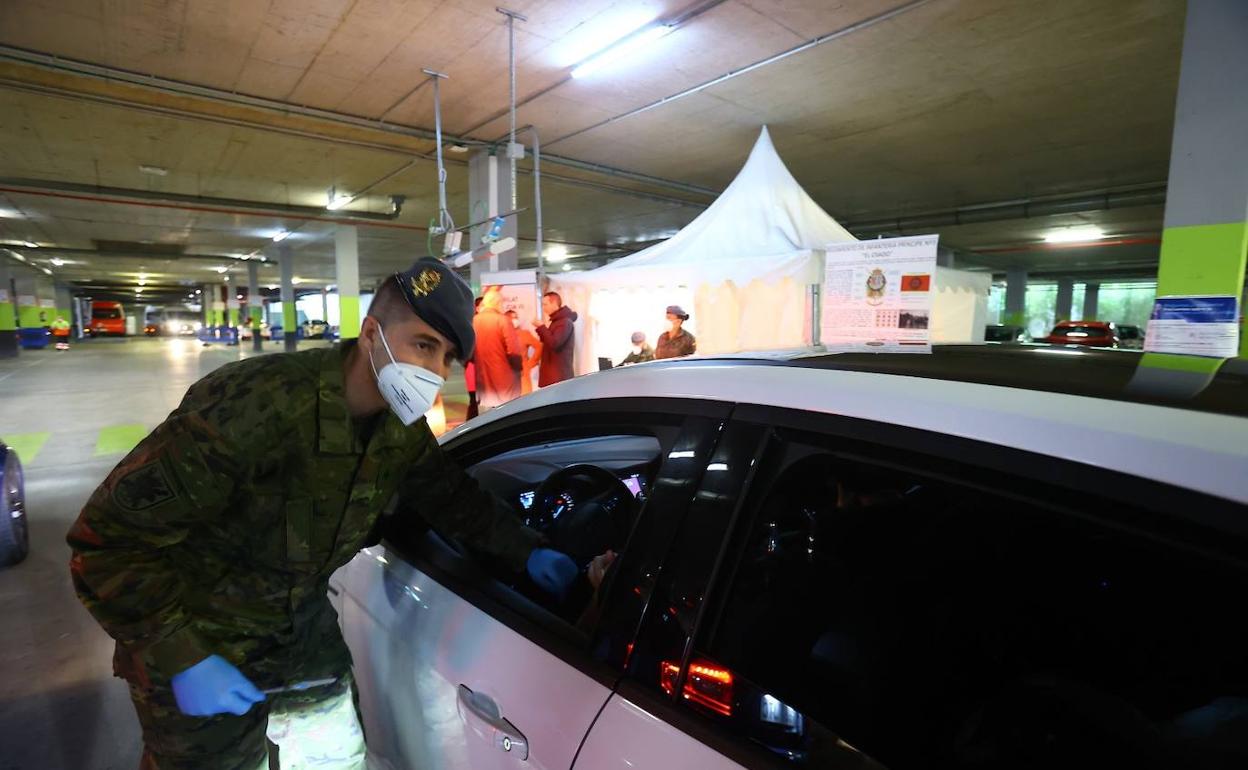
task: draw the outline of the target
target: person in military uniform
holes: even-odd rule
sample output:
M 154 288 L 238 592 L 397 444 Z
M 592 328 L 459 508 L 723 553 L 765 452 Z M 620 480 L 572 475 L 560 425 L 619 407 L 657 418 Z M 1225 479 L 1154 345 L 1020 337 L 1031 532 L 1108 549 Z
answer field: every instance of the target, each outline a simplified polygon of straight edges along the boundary
M 454 359 L 465 360 L 473 354 L 472 295 L 467 285 L 436 259 L 426 258 L 381 285 L 356 340 L 331 348 L 252 358 L 223 366 L 191 387 L 178 408 L 116 467 L 90 498 L 69 533 L 72 581 L 81 601 L 116 642 L 114 672 L 128 682 L 144 736 L 143 769 L 252 770 L 268 766 L 268 739 L 277 744 L 284 768 L 316 756 L 319 767 L 364 768 L 364 745 L 352 698 L 351 660 L 327 596 L 328 577 L 366 544 L 383 508 L 400 522 L 410 515 L 507 564 L 553 595 L 564 595 L 580 572 L 568 556 L 543 547 L 543 536 L 529 529 L 443 454 L 424 419 Z
M 620 366 L 624 366 L 651 361 L 655 359 L 655 354 L 653 350 L 646 342 L 645 333 L 638 331 L 631 335 L 631 343 L 632 347 L 630 353 L 621 361 Z
M 689 315 L 680 306 L 674 305 L 666 308 L 666 316 L 669 326 L 669 330 L 662 333 L 657 341 L 654 355 L 655 359 L 666 359 L 691 355 L 696 352 L 696 340 L 694 336 L 683 329 L 683 322 L 689 319 Z

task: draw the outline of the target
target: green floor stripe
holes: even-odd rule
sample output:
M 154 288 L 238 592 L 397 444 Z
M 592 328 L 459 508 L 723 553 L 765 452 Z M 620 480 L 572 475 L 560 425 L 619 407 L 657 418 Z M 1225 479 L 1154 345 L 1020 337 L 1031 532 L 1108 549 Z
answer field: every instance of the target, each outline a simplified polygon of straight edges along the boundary
M 0 439 L 15 450 L 22 464 L 27 465 L 31 464 L 35 459 L 50 436 L 50 432 L 0 435 Z
M 137 424 L 107 427 L 101 430 L 98 438 L 95 452 L 95 456 L 130 452 L 149 432 L 145 426 Z

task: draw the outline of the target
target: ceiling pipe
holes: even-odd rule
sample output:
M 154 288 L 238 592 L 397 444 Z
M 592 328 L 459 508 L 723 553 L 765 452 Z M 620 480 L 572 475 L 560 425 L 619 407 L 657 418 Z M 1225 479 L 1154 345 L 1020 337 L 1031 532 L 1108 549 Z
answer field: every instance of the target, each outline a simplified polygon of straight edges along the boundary
M 314 108 L 222 90 L 46 54 L 0 44 L 0 61 L 11 61 L 63 74 L 67 73 L 106 82 L 120 82 L 157 92 L 180 96 L 190 96 L 212 103 L 250 107 L 284 115 L 297 115 L 333 124 L 368 129 L 382 133 L 431 141 L 437 140 L 433 130 Z M 388 151 L 412 154 L 410 149 L 332 137 L 255 122 L 208 115 L 185 109 L 144 105 L 118 98 L 84 93 L 63 87 L 36 85 L 9 79 L 0 79 L 6 87 L 38 93 L 66 96 L 167 115 L 197 119 L 307 137 L 346 145 L 371 146 Z M 719 192 L 657 177 L 549 154 L 544 157 L 548 162 L 664 188 L 714 196 Z M 496 143 L 463 135 L 443 134 L 445 143 L 476 147 L 489 147 Z
M 1167 183 L 1153 183 L 1128 189 L 1089 191 L 1064 196 L 1018 199 L 978 204 L 896 218 L 842 222 L 844 227 L 860 237 L 867 237 L 885 233 L 907 234 L 926 233 L 942 228 L 963 225 L 1034 218 L 1076 213 L 1157 205 L 1165 205 Z
M 40 180 L 0 178 L 0 185 L 6 191 L 21 190 L 73 193 L 87 195 L 178 203 L 207 206 L 226 207 L 237 213 L 240 209 L 247 212 L 263 214 L 268 213 L 311 220 L 340 221 L 348 223 L 373 222 L 393 222 L 401 213 L 404 196 L 390 196 L 393 210 L 386 214 L 345 210 L 339 211 L 328 217 L 323 207 L 297 206 L 239 199 L 188 195 L 183 194 Z

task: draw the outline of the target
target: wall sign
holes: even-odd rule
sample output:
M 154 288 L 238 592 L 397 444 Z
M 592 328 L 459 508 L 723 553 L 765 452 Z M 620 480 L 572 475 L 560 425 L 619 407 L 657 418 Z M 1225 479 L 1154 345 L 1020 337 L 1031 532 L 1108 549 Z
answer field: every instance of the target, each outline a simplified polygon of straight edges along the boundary
M 827 247 L 821 299 L 821 342 L 826 345 L 850 344 L 893 349 L 930 349 L 933 277 L 935 273 L 938 235 L 831 243 Z

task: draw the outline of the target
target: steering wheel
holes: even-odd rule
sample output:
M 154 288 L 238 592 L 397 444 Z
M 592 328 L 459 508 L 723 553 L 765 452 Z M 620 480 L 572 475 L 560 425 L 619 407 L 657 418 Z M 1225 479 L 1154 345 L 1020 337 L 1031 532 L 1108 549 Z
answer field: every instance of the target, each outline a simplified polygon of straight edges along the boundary
M 529 525 L 547 536 L 553 548 L 567 554 L 579 565 L 586 565 L 592 558 L 610 549 L 622 551 L 633 524 L 637 508 L 632 492 L 613 472 L 594 465 L 578 464 L 556 471 L 544 480 L 535 491 L 533 507 L 528 517 Z M 560 500 L 566 492 L 590 494 L 583 499 L 577 498 L 572 509 L 561 509 L 567 502 Z

